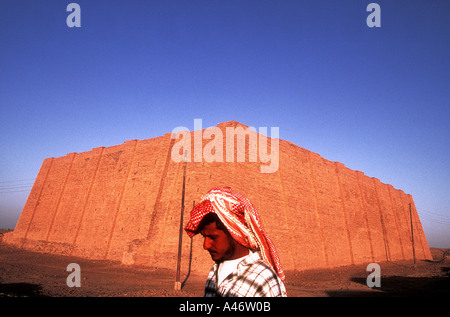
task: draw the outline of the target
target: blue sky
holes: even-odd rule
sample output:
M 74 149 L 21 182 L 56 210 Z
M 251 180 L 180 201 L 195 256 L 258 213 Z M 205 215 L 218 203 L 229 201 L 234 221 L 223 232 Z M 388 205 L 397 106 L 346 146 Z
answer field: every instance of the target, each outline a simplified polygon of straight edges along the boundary
M 319 154 L 328 160 L 337 161 L 413 195 L 430 247 L 450 247 L 450 60 L 450 4 L 445 0 L 423 1 L 377 1 L 381 8 L 381 28 L 369 28 L 366 23 L 368 1 L 233 0 L 77 1 L 81 8 L 81 28 L 69 28 L 66 24 L 68 1 L 2 0 L 0 9 L 0 227 L 14 227 L 44 158 L 86 151 L 99 146 L 112 146 L 131 139 L 145 139 L 160 136 L 180 125 L 193 129 L 194 118 L 202 118 L 204 128 L 226 121 L 235 120 L 254 127 L 279 127 L 280 137 Z

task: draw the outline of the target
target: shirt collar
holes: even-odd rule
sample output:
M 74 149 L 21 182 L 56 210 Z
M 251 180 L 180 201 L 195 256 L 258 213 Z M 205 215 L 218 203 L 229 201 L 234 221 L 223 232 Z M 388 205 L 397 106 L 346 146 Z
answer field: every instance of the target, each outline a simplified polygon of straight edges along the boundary
M 252 264 L 259 260 L 261 258 L 258 252 L 256 251 L 249 250 L 249 254 L 242 259 L 238 264 L 237 266 L 239 270 L 240 265 L 241 266 L 247 266 Z M 220 263 L 214 263 L 213 268 L 214 266 L 214 270 L 217 270 L 218 268 Z

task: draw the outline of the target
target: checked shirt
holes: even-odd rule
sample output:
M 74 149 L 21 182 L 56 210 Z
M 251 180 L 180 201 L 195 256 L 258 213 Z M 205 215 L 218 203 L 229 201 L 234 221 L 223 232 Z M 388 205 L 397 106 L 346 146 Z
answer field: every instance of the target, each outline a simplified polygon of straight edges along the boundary
M 271 266 L 264 262 L 260 257 L 258 253 L 251 253 L 242 260 L 237 266 L 237 270 L 231 273 L 224 279 L 220 285 L 217 285 L 219 264 L 215 263 L 209 273 L 206 283 L 204 297 L 287 297 L 285 286 Z

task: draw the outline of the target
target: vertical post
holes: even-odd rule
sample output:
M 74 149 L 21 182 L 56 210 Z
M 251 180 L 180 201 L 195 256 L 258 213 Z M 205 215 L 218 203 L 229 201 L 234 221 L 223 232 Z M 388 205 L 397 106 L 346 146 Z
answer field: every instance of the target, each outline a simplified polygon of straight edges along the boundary
M 182 198 L 181 203 L 180 225 L 179 230 L 179 237 L 178 252 L 177 265 L 176 280 L 174 288 L 177 291 L 181 290 L 180 273 L 181 260 L 182 246 L 183 221 L 184 211 L 185 189 L 186 168 L 187 160 L 187 151 L 185 151 L 184 159 L 183 176 Z
M 412 216 L 411 203 L 409 203 L 410 220 L 411 224 L 411 231 L 412 241 L 413 257 L 414 261 L 414 265 L 416 264 L 415 249 L 414 239 L 413 226 Z
M 191 270 L 192 256 L 193 238 L 194 237 L 190 237 L 190 249 L 189 260 L 188 271 L 186 276 L 184 280 L 181 284 L 180 290 L 184 286 L 188 279 L 190 275 Z M 195 206 L 195 201 L 194 199 L 192 208 L 196 207 Z

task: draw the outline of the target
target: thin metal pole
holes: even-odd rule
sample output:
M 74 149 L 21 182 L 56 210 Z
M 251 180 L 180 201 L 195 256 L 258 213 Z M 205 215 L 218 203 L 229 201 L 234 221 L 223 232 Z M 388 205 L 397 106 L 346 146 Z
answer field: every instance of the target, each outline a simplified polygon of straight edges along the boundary
M 176 280 L 174 288 L 176 290 L 181 290 L 180 273 L 182 246 L 183 221 L 185 200 L 185 185 L 186 173 L 187 155 L 187 151 L 185 151 L 184 159 L 183 176 L 182 198 L 181 205 L 180 223 L 179 232 L 178 256 L 177 261 L 177 265 Z
M 415 247 L 414 238 L 413 227 L 412 212 L 411 207 L 411 203 L 409 203 L 410 220 L 411 224 L 411 229 L 412 243 L 413 253 L 414 265 L 416 264 Z
M 190 249 L 189 260 L 188 271 L 186 276 L 184 280 L 181 284 L 181 288 L 180 289 L 184 286 L 188 279 L 190 275 L 191 270 L 192 256 L 193 238 L 194 237 L 190 237 Z M 196 207 L 195 206 L 195 201 L 194 199 L 192 208 Z

